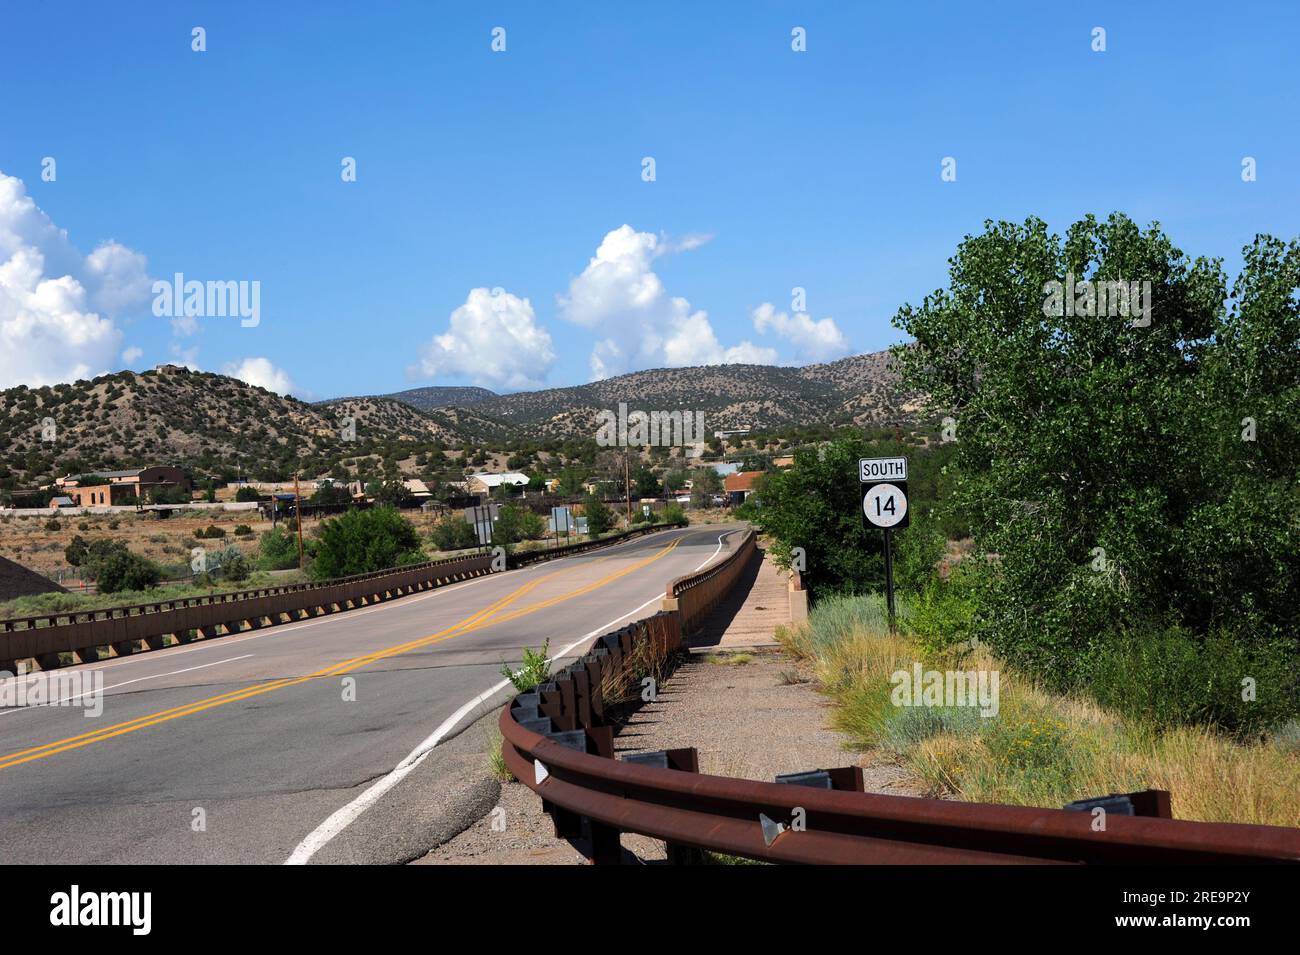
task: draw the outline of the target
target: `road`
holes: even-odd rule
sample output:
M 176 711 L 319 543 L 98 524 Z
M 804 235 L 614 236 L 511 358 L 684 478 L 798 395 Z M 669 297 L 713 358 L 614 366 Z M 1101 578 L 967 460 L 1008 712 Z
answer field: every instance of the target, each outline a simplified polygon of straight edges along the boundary
M 586 554 L 501 573 L 346 613 L 88 665 L 104 671 L 103 713 L 89 718 L 83 706 L 45 706 L 0 710 L 0 863 L 276 863 L 325 859 L 331 842 L 365 830 L 354 822 L 370 814 L 401 827 L 403 812 L 383 803 L 415 757 L 507 695 L 504 689 L 474 707 L 466 705 L 501 681 L 501 662 L 518 662 L 523 647 L 539 647 L 548 637 L 552 654 L 585 637 L 575 654 L 599 634 L 657 611 L 667 582 L 718 558 L 725 526 L 711 526 L 663 532 Z M 382 853 L 361 847 L 350 858 L 385 862 Z

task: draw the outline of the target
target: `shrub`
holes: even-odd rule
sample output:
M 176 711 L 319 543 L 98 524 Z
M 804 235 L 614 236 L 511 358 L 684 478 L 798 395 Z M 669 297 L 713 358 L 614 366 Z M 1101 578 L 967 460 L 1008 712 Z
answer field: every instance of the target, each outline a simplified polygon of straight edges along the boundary
M 251 536 L 255 533 L 250 526 L 246 524 L 239 524 L 234 529 L 234 535 L 244 537 Z
M 584 502 L 584 515 L 586 516 L 589 536 L 594 538 L 610 530 L 614 523 L 614 516 L 612 510 L 594 495 L 589 495 Z
M 419 537 L 413 525 L 391 507 L 375 507 L 367 510 L 353 510 L 323 522 L 313 548 L 312 576 L 321 579 L 370 572 L 420 561 L 424 558 Z
M 440 519 L 434 526 L 431 533 L 431 539 L 435 547 L 440 551 L 453 551 L 477 546 L 478 541 L 474 528 L 460 515 L 448 515 Z
M 296 568 L 299 562 L 298 543 L 295 535 L 290 533 L 281 527 L 275 527 L 263 533 L 259 542 L 259 565 L 266 570 L 280 570 Z
M 670 524 L 684 524 L 689 522 L 685 511 L 680 504 L 674 502 L 666 505 L 662 512 L 662 522 Z
M 522 539 L 522 522 L 524 513 L 529 513 L 522 507 L 512 502 L 501 506 L 492 530 L 492 543 L 508 547 L 513 545 Z
M 220 567 L 223 578 L 231 582 L 240 582 L 248 579 L 251 575 L 251 563 L 245 555 L 236 548 L 231 547 L 223 555 L 220 562 Z
M 88 566 L 101 593 L 113 593 L 126 590 L 135 591 L 148 589 L 156 585 L 161 577 L 161 570 L 156 564 L 139 555 L 129 551 L 123 543 L 115 542 L 117 546 L 110 549 L 107 553 L 92 560 Z
M 259 500 L 260 496 L 257 490 L 251 487 L 244 486 L 237 489 L 235 496 L 235 502 L 255 502 Z
M 923 648 L 930 652 L 939 651 L 967 641 L 974 635 L 973 624 L 975 612 L 974 585 L 979 566 L 969 560 L 959 565 L 947 582 L 933 576 L 918 593 L 908 600 L 909 609 L 905 622 L 906 629 L 917 638 Z
M 1289 647 L 1283 641 L 1271 646 L 1248 643 L 1233 631 L 1218 629 L 1201 639 L 1180 626 L 1152 626 L 1115 637 L 1097 646 L 1089 655 L 1078 679 L 1099 702 L 1129 716 L 1143 718 L 1160 728 L 1209 723 L 1242 737 L 1252 736 L 1297 715 L 1300 686 Z M 1245 692 L 1245 680 L 1250 680 L 1254 695 Z
M 519 669 L 514 671 L 507 663 L 501 663 L 501 672 L 514 686 L 518 692 L 528 692 L 549 679 L 550 672 L 549 651 L 549 637 L 538 652 L 528 648 L 523 648 L 523 660 Z
M 531 510 L 524 510 L 521 517 L 520 530 L 523 538 L 527 540 L 537 540 L 543 538 L 546 534 L 547 523 L 542 516 Z
M 1068 745 L 1067 737 L 1069 728 L 1065 722 L 1052 716 L 1030 715 L 1022 719 L 1014 719 L 1006 715 L 998 719 L 989 721 L 989 727 L 985 735 L 985 743 L 993 759 L 1005 767 L 1023 770 L 1043 769 L 1060 764 Z
M 57 532 L 61 529 L 61 525 L 57 519 L 52 517 L 45 523 L 44 528 L 47 532 Z
M 895 708 L 895 712 L 885 720 L 881 743 L 895 753 L 906 753 L 913 747 L 927 739 L 940 734 L 949 734 L 959 736 L 971 736 L 978 735 L 983 722 L 978 709 L 969 706 L 953 707 L 906 706 Z
M 88 546 L 84 538 L 79 534 L 74 536 L 72 540 L 64 551 L 65 560 L 70 566 L 77 567 L 81 566 L 87 554 Z

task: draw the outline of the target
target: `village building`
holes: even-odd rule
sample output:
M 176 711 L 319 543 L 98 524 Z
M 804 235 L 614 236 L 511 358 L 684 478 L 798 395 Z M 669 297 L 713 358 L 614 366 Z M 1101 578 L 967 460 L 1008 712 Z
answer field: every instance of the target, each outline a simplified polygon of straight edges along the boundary
M 514 487 L 526 487 L 530 480 L 528 476 L 520 472 L 505 472 L 500 474 L 486 473 L 477 473 L 469 475 L 466 482 L 469 493 L 482 496 L 489 495 L 504 484 Z
M 57 479 L 53 486 L 72 501 L 72 506 L 108 506 L 150 502 L 159 491 L 176 489 L 187 494 L 191 491 L 191 481 L 182 469 L 170 466 L 152 466 L 150 467 L 89 473 L 84 475 L 70 475 Z M 87 485 L 82 478 L 105 479 Z
M 766 473 L 762 471 L 740 471 L 727 476 L 724 481 L 724 488 L 729 503 L 734 506 L 742 503 L 755 491 L 755 481 Z

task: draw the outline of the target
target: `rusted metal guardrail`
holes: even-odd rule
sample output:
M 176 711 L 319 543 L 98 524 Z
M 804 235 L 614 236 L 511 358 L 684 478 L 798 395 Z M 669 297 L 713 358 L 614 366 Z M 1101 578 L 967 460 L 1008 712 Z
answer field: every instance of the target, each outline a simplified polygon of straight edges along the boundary
M 601 539 L 562 545 L 557 547 L 511 553 L 508 559 L 508 567 L 514 568 L 569 555 L 623 542 L 628 539 L 668 529 L 678 528 L 687 525 L 684 521 L 642 525 Z
M 1300 829 L 1255 825 L 1209 823 L 1109 813 L 1099 832 L 1094 813 L 892 796 L 700 775 L 692 749 L 671 750 L 632 761 L 613 758 L 613 734 L 601 689 L 647 656 L 642 645 L 654 640 L 660 653 L 680 648 L 686 615 L 679 610 L 667 610 L 598 639 L 591 651 L 532 692 L 518 695 L 500 712 L 504 762 L 512 774 L 541 797 L 560 837 L 587 836 L 591 860 L 601 864 L 621 861 L 620 833 L 637 833 L 668 842 L 670 860 L 685 861 L 702 849 L 776 863 L 899 864 L 1200 864 L 1300 862 Z M 1168 814 L 1167 794 L 1150 792 L 1138 796 Z M 726 562 L 743 567 L 744 542 Z M 726 579 L 721 571 L 708 579 Z
M 60 665 L 59 653 L 70 653 L 75 663 L 94 662 L 101 647 L 108 647 L 114 656 L 134 653 L 142 641 L 148 649 L 161 649 L 168 635 L 183 643 L 346 610 L 490 573 L 492 561 L 490 554 L 447 559 L 321 582 L 299 584 L 145 604 L 0 621 L 0 670 L 14 671 L 14 661 L 33 657 L 44 669 Z
M 756 553 L 756 535 L 752 529 L 743 531 L 732 552 L 721 561 L 701 571 L 675 579 L 667 585 L 663 609 L 680 614 L 682 632 L 688 634 L 697 629 L 707 615 L 730 591 L 736 580 Z
M 325 581 L 198 596 L 144 604 L 49 614 L 0 620 L 0 671 L 15 672 L 17 660 L 34 659 L 43 669 L 61 666 L 60 654 L 70 654 L 74 663 L 94 662 L 106 646 L 112 655 L 128 655 L 140 648 L 161 649 L 169 637 L 184 643 L 343 611 L 491 573 L 493 562 L 492 554 L 476 554 L 471 556 L 448 558 Z M 506 566 L 518 566 L 618 543 L 632 537 L 675 526 L 662 524 L 639 528 L 606 538 L 550 550 L 511 555 Z

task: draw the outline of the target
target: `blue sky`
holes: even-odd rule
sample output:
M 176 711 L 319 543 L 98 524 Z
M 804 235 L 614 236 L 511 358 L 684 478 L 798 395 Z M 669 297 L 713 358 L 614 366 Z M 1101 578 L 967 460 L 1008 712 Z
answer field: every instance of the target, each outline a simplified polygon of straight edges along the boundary
M 176 359 L 272 384 L 309 398 L 394 391 L 420 384 L 565 385 L 645 365 L 745 358 L 797 363 L 880 349 L 900 339 L 889 322 L 898 306 L 946 283 L 946 258 L 986 218 L 1044 217 L 1058 231 L 1087 212 L 1125 211 L 1144 224 L 1157 218 L 1185 252 L 1223 256 L 1231 270 L 1255 232 L 1298 235 L 1300 133 L 1295 54 L 1300 45 L 1300 8 L 1294 3 L 1071 3 L 439 4 L 223 3 L 6 3 L 0 40 L 0 87 L 8 92 L 0 146 L 0 172 L 21 181 L 0 205 L 0 339 L 0 384 L 37 383 Z M 260 281 L 260 324 L 207 316 L 184 327 L 153 314 L 140 282 L 180 273 L 191 279 Z M 29 246 L 45 253 L 39 275 L 4 279 L 3 262 Z M 67 274 L 84 289 L 58 313 L 38 284 Z M 84 260 L 34 232 L 43 214 Z M 1258 181 L 1241 181 L 1241 157 L 1256 157 Z M 587 268 L 607 235 L 629 225 L 606 244 L 605 268 Z M 807 289 L 806 316 L 794 314 L 790 290 Z M 191 51 L 192 27 L 206 28 L 207 52 Z M 356 158 L 357 182 L 341 181 L 342 157 Z M 957 181 L 940 181 L 940 162 L 955 157 Z M 791 50 L 792 28 L 806 28 L 807 52 Z M 70 342 L 71 314 L 94 334 Z M 1091 50 L 1093 27 L 1106 28 L 1106 52 Z M 506 52 L 491 51 L 495 26 L 506 28 Z M 41 180 L 45 156 L 57 160 L 55 182 Z M 644 156 L 655 158 L 655 182 L 642 181 Z

